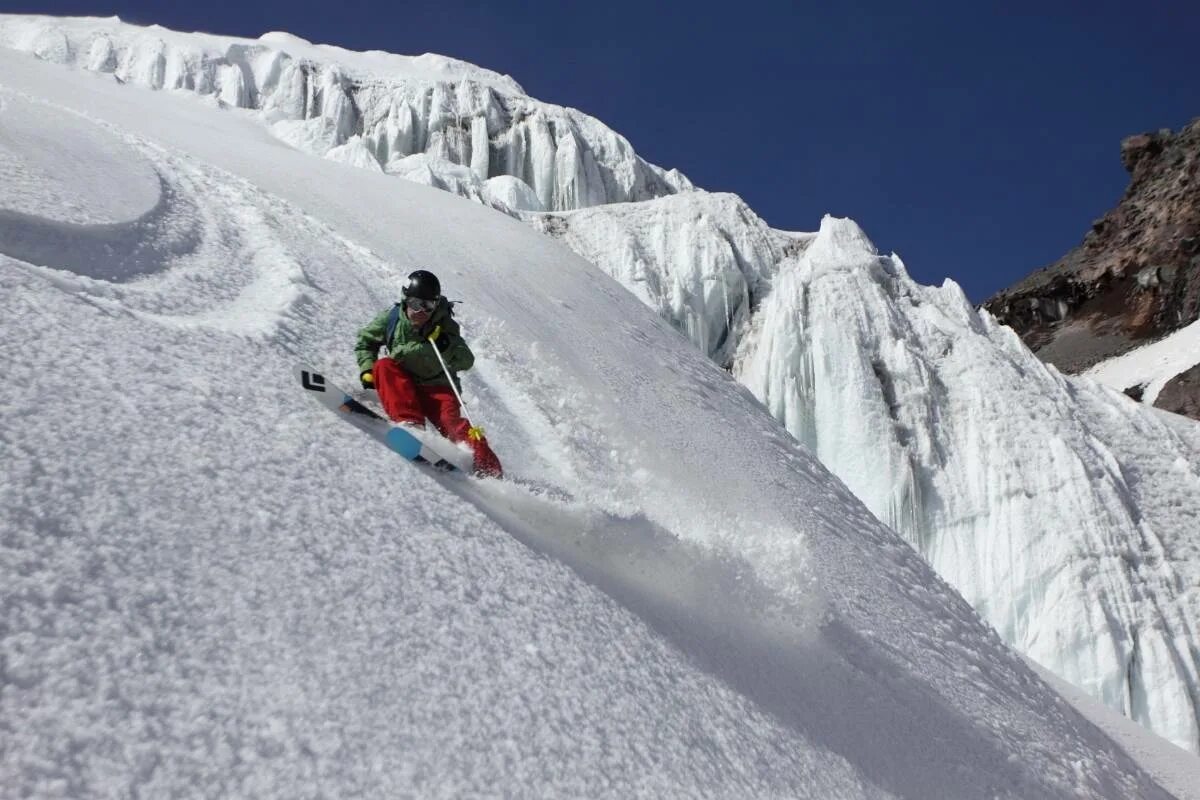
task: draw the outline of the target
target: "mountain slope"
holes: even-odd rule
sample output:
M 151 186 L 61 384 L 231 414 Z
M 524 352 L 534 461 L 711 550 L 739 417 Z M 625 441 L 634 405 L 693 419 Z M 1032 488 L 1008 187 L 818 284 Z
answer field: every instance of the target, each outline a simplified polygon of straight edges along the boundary
M 0 274 L 9 303 L 0 344 L 12 380 L 3 384 L 6 481 L 0 485 L 4 690 L 0 695 L 3 782 L 21 794 L 435 795 L 498 794 L 906 797 L 1167 797 L 1121 750 L 1051 691 L 901 539 L 877 521 L 726 375 L 604 274 L 512 219 L 450 195 L 283 149 L 250 117 L 0 51 L 0 119 L 94 158 L 111 193 L 87 197 L 104 223 L 59 220 L 40 188 L 50 165 L 5 144 L 27 166 L 19 193 L 4 184 Z M 416 264 L 440 273 L 482 358 L 466 389 L 510 472 L 559 487 L 550 497 L 510 484 L 429 475 L 402 463 L 311 403 L 289 381 L 297 357 L 348 371 L 354 328 L 389 300 L 401 276 Z M 68 243 L 62 262 L 39 226 L 57 225 Z M 6 250 L 25 229 L 35 242 L 15 258 Z
M 1121 144 L 1121 161 L 1130 174 L 1130 183 L 1116 207 L 1094 222 L 1081 244 L 1057 262 L 1034 273 L 984 303 L 1002 322 L 1012 326 L 1043 359 L 1070 373 L 1086 371 L 1101 380 L 1129 381 L 1108 384 L 1152 405 L 1200 419 L 1200 393 L 1194 389 L 1200 354 L 1163 363 L 1145 348 L 1193 324 L 1200 318 L 1200 163 L 1200 122 L 1199 118 L 1177 132 L 1167 130 L 1127 137 Z M 1106 368 L 1105 363 L 1128 355 L 1124 363 L 1142 362 L 1141 370 L 1131 373 L 1128 367 Z M 1170 389 L 1160 398 L 1160 389 L 1169 383 Z

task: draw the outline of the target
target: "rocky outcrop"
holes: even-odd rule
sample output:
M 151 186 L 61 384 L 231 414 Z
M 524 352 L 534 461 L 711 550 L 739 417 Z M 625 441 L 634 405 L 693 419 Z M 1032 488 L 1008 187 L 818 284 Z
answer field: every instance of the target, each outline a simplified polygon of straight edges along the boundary
M 1127 137 L 1121 144 L 1121 160 L 1132 179 L 1118 207 L 1093 222 L 1082 243 L 1057 262 L 1038 271 L 983 304 L 1001 322 L 1012 327 L 1041 358 L 1070 373 L 1081 372 L 1095 364 L 1166 336 L 1200 318 L 1200 122 L 1199 118 L 1177 133 L 1167 130 Z M 1180 381 L 1171 395 L 1179 408 L 1196 407 L 1200 394 L 1185 402 L 1177 393 L 1186 391 L 1187 381 Z
M 1198 365 L 1178 375 L 1166 384 L 1155 402 L 1155 406 L 1172 412 L 1200 420 L 1200 363 Z
M 1121 143 L 1121 161 L 1131 175 L 1131 182 L 1118 206 L 1092 224 L 1081 245 L 1053 264 L 1038 271 L 983 304 L 999 321 L 1014 328 L 1039 355 L 1068 372 L 1076 372 L 1189 324 L 1200 316 L 1200 123 L 1199 118 L 1176 134 L 1166 130 L 1129 137 Z

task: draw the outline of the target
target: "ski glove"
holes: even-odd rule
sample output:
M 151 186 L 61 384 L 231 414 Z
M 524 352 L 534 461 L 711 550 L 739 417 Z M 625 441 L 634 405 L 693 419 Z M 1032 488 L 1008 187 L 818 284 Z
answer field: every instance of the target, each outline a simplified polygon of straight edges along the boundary
M 360 383 L 364 389 L 373 390 L 375 389 L 373 374 L 373 370 L 367 370 L 360 373 Z
M 437 347 L 443 353 L 449 348 L 450 337 L 441 337 L 442 328 L 438 324 L 428 336 L 428 340 Z

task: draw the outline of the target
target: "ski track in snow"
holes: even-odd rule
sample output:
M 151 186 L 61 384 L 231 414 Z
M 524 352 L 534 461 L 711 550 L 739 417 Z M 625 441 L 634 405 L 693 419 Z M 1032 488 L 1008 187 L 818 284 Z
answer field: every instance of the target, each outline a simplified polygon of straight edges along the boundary
M 169 97 L 152 97 L 0 52 L 0 96 L 30 113 L 79 120 L 48 131 L 71 148 L 76 129 L 99 125 L 137 156 L 109 164 L 114 187 L 147 185 L 118 173 L 153 169 L 162 187 L 148 224 L 168 239 L 179 229 L 187 246 L 156 248 L 136 272 L 124 272 L 128 251 L 81 263 L 68 245 L 57 260 L 50 238 L 15 257 L 0 238 L 0 278 L 8 302 L 0 353 L 9 370 L 0 398 L 5 477 L 0 484 L 0 668 L 0 779 L 20 795 L 453 796 L 529 792 L 586 796 L 1033 797 L 1167 797 L 1129 758 L 1039 681 L 929 568 L 760 411 L 753 397 L 606 278 L 512 221 L 442 194 L 386 187 L 407 236 L 367 220 L 386 190 L 331 165 L 313 172 L 328 198 L 301 209 L 303 159 L 269 149 L 236 118 L 214 125 L 246 151 L 206 141 L 186 117 L 213 111 Z M 428 264 L 468 295 L 460 316 L 481 357 L 467 392 L 511 471 L 553 491 L 416 470 L 317 407 L 291 384 L 291 367 L 300 357 L 350 370 L 354 330 L 385 304 L 411 263 Z M 691 425 L 687 441 L 649 413 Z M 51 109 L 12 82 L 65 104 Z
M 115 134 L 98 127 L 80 127 L 70 149 L 63 149 L 61 139 L 43 136 L 44 129 L 70 127 L 75 116 L 42 104 L 35 110 L 29 106 L 33 99 L 11 95 L 0 100 L 0 180 L 5 186 L 3 211 L 7 214 L 20 211 L 27 215 L 62 223 L 97 225 L 128 222 L 150 211 L 160 198 L 160 185 L 149 165 L 141 162 Z M 16 241 L 17 227 L 5 226 L 5 240 L 10 246 Z M 114 177 L 121 181 L 120 186 L 111 185 Z
M 271 203 L 260 197 L 256 206 L 252 189 L 223 177 L 217 179 L 137 139 L 120 140 L 117 132 L 77 116 L 73 127 L 108 137 L 138 157 L 93 165 L 105 169 L 93 179 L 98 185 L 111 179 L 110 195 L 119 197 L 124 190 L 144 195 L 147 180 L 157 184 L 157 197 L 149 211 L 130 221 L 92 224 L 67 222 L 15 210 L 37 186 L 37 176 L 17 182 L 0 215 L 0 232 L 4 255 L 28 265 L 66 291 L 77 293 L 99 305 L 185 328 L 204 327 L 235 333 L 267 332 L 299 301 L 303 272 L 288 250 L 302 243 L 307 220 L 297 219 L 298 235 L 294 245 L 264 234 L 263 229 L 287 223 L 270 218 Z M 61 152 L 69 143 L 56 141 L 52 131 L 61 130 L 68 114 L 10 93 L 6 105 L 24 107 L 28 117 L 43 121 L 42 145 L 53 141 Z

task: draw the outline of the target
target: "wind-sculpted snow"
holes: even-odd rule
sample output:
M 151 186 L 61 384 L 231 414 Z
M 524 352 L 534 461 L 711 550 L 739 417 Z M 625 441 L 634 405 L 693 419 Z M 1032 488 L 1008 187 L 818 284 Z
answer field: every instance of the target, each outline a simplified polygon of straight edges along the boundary
M 285 34 L 268 34 L 257 40 L 178 33 L 155 26 L 142 28 L 111 20 L 0 16 L 0 45 L 33 53 L 42 59 L 115 75 L 119 80 L 155 89 L 183 90 L 215 98 L 230 107 L 256 109 L 280 139 L 308 153 L 408 176 L 393 163 L 417 154 L 468 170 L 481 182 L 505 174 L 528 185 L 544 210 L 567 210 L 607 203 L 642 200 L 691 189 L 691 183 L 675 170 L 665 171 L 641 160 L 626 140 L 587 114 L 530 99 L 512 79 L 469 64 L 430 54 L 412 58 L 381 53 L 355 53 L 330 46 L 317 46 Z M 459 189 L 459 184 L 438 188 Z
M 525 218 L 537 229 L 559 239 L 618 280 L 717 362 L 728 366 L 753 309 L 769 289 L 769 278 L 784 255 L 802 249 L 804 241 L 772 230 L 733 194 L 690 193 L 642 203 L 599 207 L 565 214 L 531 215 Z
M 96 125 L 81 125 L 78 117 L 44 105 L 34 109 L 29 99 L 9 96 L 0 99 L 0 213 L 16 212 L 47 221 L 84 225 L 98 225 L 129 222 L 151 211 L 160 200 L 160 182 L 150 163 L 139 159 L 118 136 Z M 62 138 L 70 128 L 70 146 L 66 147 Z M 114 176 L 121 178 L 121 185 L 112 185 Z
M 0 94 L 34 97 L 112 128 L 197 212 L 201 244 L 149 276 L 114 284 L 0 255 L 6 313 L 0 320 L 3 477 L 0 489 L 0 777 L 18 796 L 562 796 L 1168 798 L 1124 752 L 1049 689 L 897 535 L 882 525 L 729 376 L 606 275 L 516 220 L 449 194 L 303 155 L 264 138 L 256 121 L 0 50 Z M 389 301 L 414 264 L 439 273 L 480 360 L 463 382 L 471 408 L 519 484 L 433 474 L 402 462 L 305 398 L 290 379 L 298 358 L 352 380 L 354 331 Z M 245 289 L 270 278 L 289 300 L 274 308 L 212 301 L 277 297 Z
M 20 96 L 0 95 L 0 204 L 0 253 L 37 265 L 50 265 L 104 281 L 123 282 L 164 269 L 168 263 L 198 248 L 200 236 L 194 206 L 177 191 L 178 186 L 115 134 L 76 116 Z
M 186 329 L 209 327 L 228 332 L 263 334 L 274 329 L 283 313 L 299 301 L 303 273 L 290 251 L 305 239 L 302 230 L 283 238 L 270 234 L 261 208 L 244 200 L 248 188 L 232 186 L 227 178 L 215 181 L 207 173 L 115 128 L 7 90 L 0 83 L 0 102 L 6 110 L 3 139 L 25 147 L 9 154 L 27 169 L 22 180 L 0 184 L 0 254 L 98 307 Z M 137 209 L 155 197 L 152 208 L 133 219 L 121 222 L 74 223 L 46 217 L 61 199 L 60 183 L 71 184 L 61 164 L 34 169 L 47 153 L 70 153 L 69 160 L 84 159 L 87 168 L 79 170 L 78 208 L 63 209 L 79 219 L 105 219 L 122 215 L 119 209 Z M 43 173 L 61 173 L 61 181 L 42 180 Z M 32 208 L 36 214 L 7 209 Z M 36 158 L 16 158 L 29 151 Z M 100 141 L 104 148 L 88 149 Z
M 1089 382 L 1068 380 L 1033 357 L 1010 330 L 975 312 L 956 285 L 922 288 L 910 280 L 898 258 L 880 256 L 854 222 L 826 218 L 808 251 L 782 267 L 742 352 L 736 372 L 773 414 L 883 520 L 900 532 L 1018 649 L 1178 744 L 1196 750 L 1200 668 L 1196 622 L 1200 617 L 1200 540 L 1200 457 L 1171 428 L 1131 401 Z

